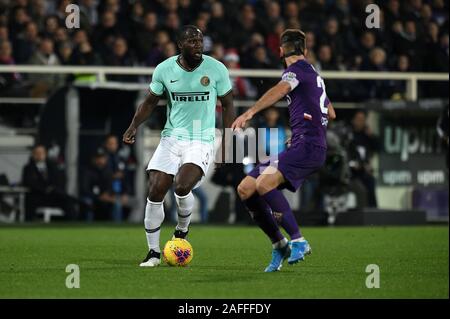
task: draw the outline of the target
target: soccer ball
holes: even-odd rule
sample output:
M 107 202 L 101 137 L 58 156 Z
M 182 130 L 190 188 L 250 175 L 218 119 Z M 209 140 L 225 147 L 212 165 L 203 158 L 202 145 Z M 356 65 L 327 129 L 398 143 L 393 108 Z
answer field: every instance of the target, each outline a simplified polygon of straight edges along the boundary
M 191 245 L 187 240 L 179 238 L 174 239 L 170 240 L 165 244 L 163 251 L 163 258 L 166 263 L 171 266 L 184 266 L 188 265 L 191 261 L 193 257 L 193 249 Z

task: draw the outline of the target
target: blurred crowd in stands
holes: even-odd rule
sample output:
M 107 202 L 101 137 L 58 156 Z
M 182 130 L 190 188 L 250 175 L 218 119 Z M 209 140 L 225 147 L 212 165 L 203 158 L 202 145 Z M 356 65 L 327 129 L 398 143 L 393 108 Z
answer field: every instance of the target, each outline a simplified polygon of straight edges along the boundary
M 303 1 L 239 0 L 224 1 L 214 0 L 71 0 L 0 0 L 0 64 L 71 65 L 142 66 L 155 66 L 166 58 L 177 54 L 176 34 L 181 25 L 196 24 L 204 32 L 204 52 L 222 61 L 230 68 L 271 69 L 282 67 L 279 60 L 279 36 L 285 28 L 300 28 L 306 32 L 310 61 L 320 70 L 401 71 L 448 72 L 449 41 L 448 32 L 448 2 L 443 0 L 380 0 L 376 1 L 348 0 L 307 0 Z M 337 81 L 329 81 L 328 92 L 336 100 L 358 101 L 370 98 L 401 98 L 405 88 L 404 83 L 397 81 L 344 81 L 345 85 Z M 19 73 L 0 74 L 0 90 L 12 94 L 25 92 L 24 85 L 33 97 L 45 95 L 66 81 L 62 75 L 37 74 L 26 78 Z M 253 98 L 266 90 L 273 82 L 259 79 L 248 80 L 234 77 L 235 96 L 242 98 Z M 379 29 L 368 29 L 365 25 L 366 16 L 365 7 L 371 3 L 377 3 L 381 9 Z M 81 13 L 79 29 L 69 29 L 65 26 L 66 8 L 71 3 L 77 3 Z M 108 80 L 121 81 L 139 81 L 135 76 L 110 75 Z M 86 78 L 90 75 L 82 74 L 74 78 Z

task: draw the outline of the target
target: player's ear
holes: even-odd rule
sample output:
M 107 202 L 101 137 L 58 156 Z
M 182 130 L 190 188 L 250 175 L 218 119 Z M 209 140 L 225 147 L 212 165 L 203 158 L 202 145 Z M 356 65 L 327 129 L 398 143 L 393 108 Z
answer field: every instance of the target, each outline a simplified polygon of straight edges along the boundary
M 280 47 L 279 50 L 279 54 L 280 58 L 284 56 L 284 51 L 282 47 Z
M 308 53 L 308 49 L 305 48 L 304 51 L 304 56 L 307 57 Z

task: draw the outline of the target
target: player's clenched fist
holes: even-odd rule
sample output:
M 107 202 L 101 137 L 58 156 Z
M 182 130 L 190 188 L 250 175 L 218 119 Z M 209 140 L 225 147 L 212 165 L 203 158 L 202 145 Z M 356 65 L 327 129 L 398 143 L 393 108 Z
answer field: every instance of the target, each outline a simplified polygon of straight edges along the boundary
M 123 135 L 123 142 L 128 144 L 132 144 L 135 142 L 136 128 L 132 127 L 129 127 Z

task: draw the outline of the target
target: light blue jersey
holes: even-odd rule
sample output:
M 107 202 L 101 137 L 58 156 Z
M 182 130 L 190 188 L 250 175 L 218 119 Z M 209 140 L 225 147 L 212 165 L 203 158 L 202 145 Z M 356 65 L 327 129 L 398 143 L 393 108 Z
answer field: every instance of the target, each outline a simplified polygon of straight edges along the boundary
M 232 89 L 228 71 L 226 67 L 219 61 L 203 54 L 202 61 L 195 69 L 189 71 L 184 68 L 179 61 L 180 55 L 168 58 L 156 67 L 149 87 L 152 94 L 161 96 L 165 93 L 167 100 L 167 120 L 161 135 L 175 137 L 182 140 L 197 140 L 213 144 L 215 136 L 215 114 L 217 98 L 227 95 Z

